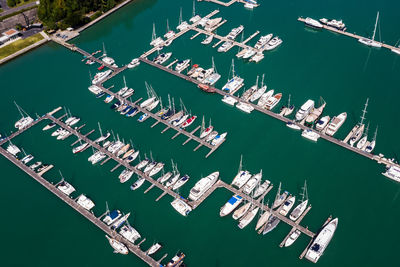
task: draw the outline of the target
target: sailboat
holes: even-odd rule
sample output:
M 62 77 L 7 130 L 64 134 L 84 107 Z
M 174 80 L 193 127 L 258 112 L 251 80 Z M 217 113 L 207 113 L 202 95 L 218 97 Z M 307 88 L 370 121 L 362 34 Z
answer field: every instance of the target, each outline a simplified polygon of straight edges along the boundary
M 399 42 L 400 40 L 398 40 L 395 45 L 391 50 L 393 52 L 399 55 L 400 55 L 400 47 Z
M 376 42 L 375 39 L 376 32 L 379 19 L 379 12 L 378 10 L 376 20 L 373 33 L 372 38 L 370 39 L 363 37 L 357 40 L 363 44 L 371 47 L 375 47 L 379 48 L 383 45 L 379 42 Z
M 275 209 L 279 207 L 284 203 L 287 198 L 289 194 L 287 191 L 284 191 L 284 193 L 280 194 L 281 190 L 281 182 L 280 182 L 278 190 L 276 195 L 275 200 L 271 208 L 271 209 Z
M 267 222 L 271 214 L 269 210 L 267 209 L 261 214 L 260 212 L 260 216 L 257 222 L 255 229 L 257 231 L 259 229 L 260 229 L 259 234 L 263 231 L 263 227 Z M 264 206 L 264 202 L 263 201 L 262 206 Z M 268 207 L 268 201 L 266 206 Z
M 178 25 L 176 28 L 177 30 L 181 31 L 186 30 L 189 26 L 189 24 L 185 21 L 182 20 L 182 8 L 180 8 L 180 13 Z
M 33 118 L 32 118 L 14 101 L 14 103 L 16 106 L 22 118 L 17 121 L 14 126 L 19 130 L 20 130 L 24 128 L 30 124 L 34 121 Z
M 377 127 L 374 134 L 373 140 L 366 146 L 365 150 L 367 153 L 371 153 L 375 147 L 377 134 L 378 129 L 378 125 Z
M 196 23 L 197 22 L 202 19 L 201 18 L 199 15 L 196 15 L 195 6 L 195 0 L 193 0 L 193 5 L 192 16 L 189 21 L 192 23 Z
M 358 142 L 356 146 L 357 148 L 363 150 L 364 146 L 365 148 L 367 144 L 368 133 L 369 129 L 369 122 L 367 126 L 367 127 L 364 133 L 362 138 Z
M 251 95 L 250 100 L 252 102 L 253 102 L 259 99 L 265 92 L 267 90 L 267 86 L 265 85 L 264 84 L 264 80 L 265 74 L 262 75 L 261 87 L 260 88 L 256 88 L 258 89 Z M 257 85 L 258 87 L 258 84 Z
M 306 179 L 304 185 L 303 189 L 303 193 L 301 194 L 302 198 L 300 204 L 296 206 L 292 212 L 291 213 L 289 217 L 292 221 L 296 221 L 304 212 L 308 204 L 308 192 L 307 190 Z
M 232 58 L 232 63 L 230 72 L 232 73 L 232 79 L 231 77 L 228 81 L 222 88 L 223 91 L 232 95 L 233 94 L 238 90 L 239 90 L 242 85 L 243 85 L 244 79 L 240 77 L 235 74 L 234 61 Z
M 287 106 L 282 106 L 281 110 L 280 111 L 280 115 L 283 116 L 289 116 L 293 112 L 295 107 L 293 107 L 295 106 L 290 104 L 291 95 L 289 93 L 288 102 Z
M 171 30 L 170 31 L 169 25 L 168 18 L 167 20 L 166 33 L 164 34 L 164 38 L 169 39 L 173 37 L 174 35 L 175 37 L 175 32 Z
M 365 126 L 363 123 L 365 119 L 365 114 L 367 113 L 366 109 L 367 109 L 369 99 L 367 98 L 361 119 L 360 123 L 357 124 L 353 129 L 353 131 L 355 127 L 355 130 L 349 142 L 352 147 L 360 138 L 361 138 L 364 131 Z
M 161 37 L 157 37 L 156 34 L 155 27 L 155 23 L 153 23 L 153 27 L 152 38 L 150 44 L 152 46 L 156 47 L 163 43 L 164 42 L 162 38 Z
M 221 77 L 221 76 L 217 71 L 214 60 L 213 56 L 212 59 L 212 68 L 213 72 L 202 81 L 202 83 L 211 85 L 211 86 L 215 84 Z
M 104 43 L 103 41 L 103 53 L 102 58 L 103 56 L 102 60 L 103 62 L 109 65 L 113 65 L 115 62 L 116 61 L 112 58 L 107 56 L 107 54 Z

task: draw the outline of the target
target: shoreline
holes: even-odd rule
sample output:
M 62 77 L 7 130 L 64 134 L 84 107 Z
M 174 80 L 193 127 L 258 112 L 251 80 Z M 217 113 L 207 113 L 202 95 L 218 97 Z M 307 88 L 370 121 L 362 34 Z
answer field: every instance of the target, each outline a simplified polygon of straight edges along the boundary
M 39 33 L 43 35 L 44 39 L 41 40 L 16 52 L 0 60 L 0 66 L 5 63 L 9 62 L 13 59 L 18 57 L 50 41 L 53 41 L 57 43 L 64 42 L 68 41 L 78 36 L 83 31 L 100 21 L 121 8 L 132 2 L 134 0 L 127 0 L 117 5 L 113 8 L 109 10 L 94 20 L 90 22 L 71 32 L 73 35 L 65 40 L 53 37 L 52 35 L 50 36 L 48 35 L 43 31 Z

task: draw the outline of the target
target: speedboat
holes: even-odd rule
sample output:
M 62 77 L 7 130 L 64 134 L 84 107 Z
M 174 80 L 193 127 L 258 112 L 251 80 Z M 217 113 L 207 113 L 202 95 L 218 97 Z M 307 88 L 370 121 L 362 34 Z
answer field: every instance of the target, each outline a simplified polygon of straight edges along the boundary
M 297 121 L 300 121 L 307 117 L 314 108 L 314 101 L 312 100 L 307 100 L 301 107 L 296 114 L 295 117 Z
M 277 93 L 279 94 L 276 94 L 268 99 L 265 106 L 266 109 L 271 110 L 278 104 L 282 97 L 282 93 Z
M 223 43 L 217 50 L 219 52 L 226 52 L 234 46 L 234 43 L 229 41 L 227 41 Z
M 205 44 L 210 44 L 211 43 L 213 39 L 213 35 L 209 35 L 200 43 L 207 45 Z
M 114 95 L 107 95 L 107 96 L 104 101 L 105 103 L 109 103 L 114 99 Z
M 88 143 L 84 143 L 78 146 L 73 148 L 72 151 L 74 154 L 81 152 L 86 149 L 89 145 Z
M 167 264 L 166 267 L 171 267 L 180 266 L 183 262 L 184 257 L 185 259 L 185 254 L 181 252 L 177 253 Z
M 28 155 L 27 155 L 23 158 L 21 160 L 22 163 L 26 165 L 28 163 L 35 157 L 30 154 Z
M 283 42 L 279 37 L 275 36 L 272 40 L 267 43 L 265 47 L 265 50 L 272 50 L 279 46 Z
M 52 122 L 48 124 L 41 130 L 45 131 L 50 129 L 56 126 L 56 123 Z
M 133 68 L 139 65 L 140 65 L 140 60 L 138 58 L 134 58 L 128 65 L 128 68 Z
M 255 45 L 254 48 L 259 50 L 263 48 L 271 39 L 273 36 L 273 35 L 271 32 L 270 34 L 263 36 L 260 37 L 260 38 Z
M 163 53 L 157 56 L 153 61 L 158 64 L 162 64 L 164 63 L 171 57 L 172 53 L 170 52 L 166 53 Z
M 345 111 L 337 116 L 333 117 L 332 119 L 326 128 L 326 134 L 332 136 L 336 133 L 343 124 L 345 121 L 347 117 L 347 113 Z
M 308 17 L 304 20 L 305 25 L 316 29 L 320 29 L 323 28 L 323 25 L 318 21 Z
M 153 244 L 149 249 L 146 254 L 149 255 L 151 255 L 157 252 L 162 246 L 160 243 L 155 243 L 157 244 Z
M 180 73 L 184 70 L 189 67 L 190 63 L 190 59 L 185 59 L 187 60 L 183 60 L 179 61 L 175 67 L 175 70 L 179 73 Z
M 112 70 L 108 70 L 106 71 L 97 73 L 92 81 L 93 86 L 94 85 L 99 83 L 106 79 L 112 72 Z M 90 88 L 89 89 L 90 91 Z

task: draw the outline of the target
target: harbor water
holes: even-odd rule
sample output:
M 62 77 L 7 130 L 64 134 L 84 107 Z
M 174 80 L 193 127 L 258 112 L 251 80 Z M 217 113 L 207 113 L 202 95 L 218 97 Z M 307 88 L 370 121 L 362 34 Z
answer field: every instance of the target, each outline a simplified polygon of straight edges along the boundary
M 86 124 L 82 132 L 97 128 L 97 122 L 101 123 L 103 131 L 110 130 L 126 141 L 131 140 L 142 153 L 164 163 L 170 171 L 172 158 L 181 173 L 190 175 L 191 179 L 180 191 L 181 196 L 188 196 L 190 188 L 202 177 L 218 170 L 223 181 L 230 183 L 237 172 L 240 156 L 243 155 L 243 167 L 253 173 L 263 170 L 263 179 L 269 179 L 275 186 L 265 199 L 272 203 L 281 180 L 283 189 L 298 196 L 306 179 L 312 208 L 301 223 L 315 233 L 329 215 L 339 218 L 338 228 L 329 246 L 317 264 L 321 266 L 377 266 L 383 262 L 388 266 L 398 266 L 397 255 L 399 230 L 400 185 L 380 174 L 385 170 L 382 165 L 321 139 L 314 143 L 301 137 L 300 133 L 288 128 L 281 122 L 255 111 L 251 114 L 246 114 L 221 102 L 221 96 L 204 93 L 194 85 L 143 63 L 135 69 L 128 69 L 105 83 L 105 87 L 115 86 L 114 91 L 123 86 L 123 76 L 135 92 L 131 99 L 146 98 L 145 81 L 151 84 L 166 105 L 169 94 L 177 107 L 181 99 L 197 120 L 189 129 L 195 129 L 204 114 L 206 125 L 210 119 L 217 132 L 228 132 L 227 141 L 206 160 L 209 149 L 203 147 L 194 152 L 197 142 L 181 145 L 187 138 L 181 135 L 171 141 L 175 132 L 171 129 L 162 134 L 163 124 L 150 128 L 154 121 L 137 122 L 138 117 L 128 118 L 110 110 L 109 106 L 89 92 L 90 79 L 97 71 L 98 64 L 85 65 L 80 55 L 54 43 L 49 43 L 0 67 L 0 83 L 2 88 L 0 130 L 2 135 L 15 131 L 14 122 L 20 118 L 13 100 L 32 116 L 45 113 L 59 106 L 66 106 Z M 196 2 L 196 12 L 203 16 L 218 8 L 222 17 L 228 21 L 216 31 L 224 36 L 234 27 L 244 25 L 245 39 L 259 29 L 262 35 L 273 33 L 284 41 L 275 51 L 265 52 L 265 58 L 257 64 L 236 59 L 237 46 L 226 53 L 218 53 L 216 48 L 202 45 L 203 34 L 192 40 L 193 30 L 176 40 L 164 51 L 173 53 L 172 58 L 191 59 L 205 68 L 210 68 L 212 55 L 221 78 L 215 86 L 220 88 L 227 80 L 232 58 L 235 58 L 236 71 L 245 81 L 245 89 L 253 85 L 257 75 L 265 74 L 265 82 L 270 89 L 284 93 L 280 105 L 286 103 L 289 93 L 293 104 L 299 107 L 308 99 L 318 101 L 321 96 L 328 103 L 323 115 L 334 116 L 346 111 L 348 119 L 335 136 L 342 140 L 360 118 L 365 101 L 369 98 L 367 120 L 370 124 L 369 140 L 379 124 L 375 153 L 382 153 L 390 159 L 400 154 L 398 107 L 400 76 L 400 57 L 386 49 L 369 49 L 353 39 L 326 31 L 318 31 L 307 28 L 296 19 L 301 16 L 343 19 L 349 31 L 371 37 L 377 10 L 381 16 L 379 37 L 386 43 L 395 44 L 400 37 L 398 14 L 400 3 L 395 1 L 365 2 L 361 10 L 358 2 L 345 0 L 322 2 L 313 0 L 306 2 L 291 1 L 270 3 L 259 1 L 261 5 L 253 10 L 246 10 L 239 2 L 227 8 L 206 2 Z M 128 189 L 137 177 L 122 185 L 117 179 L 122 167 L 111 173 L 114 162 L 92 166 L 87 160 L 93 149 L 73 155 L 70 144 L 76 140 L 73 136 L 61 142 L 40 129 L 48 122 L 43 122 L 15 139 L 15 144 L 42 161 L 56 167 L 43 176 L 54 184 L 60 180 L 58 169 L 77 190 L 74 196 L 84 193 L 96 202 L 94 211 L 98 216 L 105 211 L 106 200 L 110 208 L 132 213 L 129 222 L 147 239 L 141 246 L 146 251 L 154 242 L 162 242 L 163 248 L 155 254 L 156 260 L 168 252 L 168 260 L 180 250 L 187 255 L 185 261 L 188 266 L 281 266 L 310 265 L 309 261 L 297 259 L 311 239 L 303 235 L 289 248 L 279 248 L 279 244 L 291 229 L 283 222 L 271 233 L 261 237 L 254 230 L 256 220 L 241 231 L 231 216 L 219 218 L 219 209 L 231 196 L 227 190 L 218 189 L 187 217 L 180 216 L 170 205 L 172 198 L 167 196 L 155 202 L 161 191 L 155 188 L 144 194 L 148 182 L 135 192 Z M 1 156 L 0 198 L 4 212 L 0 224 L 3 241 L 0 246 L 3 266 L 146 266 L 138 257 L 115 255 L 101 231 Z M 90 53 L 102 48 L 103 41 L 108 54 L 121 67 L 148 50 L 154 21 L 157 35 L 165 34 L 167 19 L 174 30 L 179 20 L 179 7 L 183 7 L 183 19 L 188 21 L 192 12 L 192 1 L 137 0 L 85 31 L 71 42 Z M 254 45 L 259 35 L 247 44 Z M 98 130 L 89 137 L 98 138 Z

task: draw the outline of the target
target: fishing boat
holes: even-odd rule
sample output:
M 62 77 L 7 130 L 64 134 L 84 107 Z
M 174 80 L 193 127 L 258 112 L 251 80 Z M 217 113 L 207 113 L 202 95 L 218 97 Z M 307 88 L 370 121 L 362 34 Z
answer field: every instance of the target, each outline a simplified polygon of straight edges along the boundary
M 259 198 L 258 197 L 265 193 L 268 188 L 270 184 L 270 181 L 269 180 L 265 180 L 260 186 L 260 182 L 258 185 L 254 192 L 254 193 L 253 197 L 255 198 Z
M 200 179 L 190 191 L 189 198 L 194 201 L 198 200 L 201 196 L 213 186 L 217 181 L 219 176 L 219 172 L 214 172 L 212 173 L 206 177 Z
M 250 208 L 252 203 L 250 202 L 246 202 L 248 203 L 245 203 L 238 209 L 233 213 L 232 217 L 236 220 L 240 219 L 243 215 L 247 213 L 247 212 Z
M 177 190 L 181 187 L 186 183 L 188 182 L 190 178 L 187 174 L 183 176 L 172 186 L 172 190 Z
M 345 121 L 347 117 L 347 113 L 345 111 L 337 116 L 333 117 L 326 128 L 325 133 L 330 136 L 333 136 L 339 129 L 343 124 Z
M 317 140 L 321 137 L 319 136 L 321 135 L 316 132 L 310 129 L 307 129 L 303 130 L 303 131 L 301 135 L 303 135 L 301 136 L 312 141 L 317 142 Z
M 316 130 L 321 131 L 323 131 L 328 124 L 330 120 L 330 116 L 325 116 L 320 119 L 319 119 L 315 125 Z
M 376 42 L 375 39 L 376 32 L 379 19 L 379 12 L 377 12 L 377 15 L 375 24 L 373 34 L 371 38 L 371 39 L 363 37 L 357 40 L 361 43 L 368 46 L 373 47 L 379 48 L 383 45 L 379 42 Z
M 135 183 L 131 185 L 130 189 L 132 190 L 136 190 L 137 189 L 141 186 L 142 186 L 145 181 L 145 178 L 141 177 L 139 177 Z
M 238 226 L 241 230 L 242 229 L 248 225 L 254 219 L 257 214 L 259 210 L 259 207 L 255 206 L 257 207 L 254 207 L 245 215 L 243 217 L 239 222 Z
M 228 201 L 228 202 L 224 204 L 225 205 L 221 207 L 220 211 L 220 215 L 221 217 L 225 216 L 229 214 L 240 205 L 240 204 L 243 200 L 243 198 L 239 195 L 233 195 Z
M 105 235 L 108 240 L 110 245 L 111 245 L 114 250 L 114 253 L 124 254 L 125 255 L 129 253 L 129 251 L 126 246 L 122 243 L 118 241 L 115 239 L 111 238 L 107 235 Z
M 175 200 L 171 202 L 172 207 L 181 214 L 181 215 L 186 216 L 192 211 L 192 208 L 185 202 L 181 199 L 177 198 Z
M 263 230 L 263 235 L 264 235 L 270 232 L 276 228 L 280 221 L 281 220 L 277 217 L 273 215 L 271 216 L 270 216 Z
M 303 187 L 303 191 L 301 195 L 302 197 L 300 204 L 296 206 L 292 212 L 291 213 L 289 217 L 292 221 L 296 221 L 304 212 L 305 211 L 308 204 L 308 193 L 307 189 L 306 180 Z
M 155 243 L 157 244 L 153 244 L 149 249 L 146 254 L 149 255 L 151 255 L 157 252 L 162 246 L 160 243 Z
M 297 229 L 296 230 L 292 232 L 287 240 L 285 241 L 284 246 L 287 247 L 291 246 L 298 238 L 300 236 L 301 232 Z
M 305 258 L 309 260 L 314 263 L 316 263 L 322 255 L 326 248 L 330 242 L 336 230 L 338 223 L 338 218 L 335 218 L 326 225 L 318 234 L 313 241 L 306 253 Z
M 284 191 L 282 194 L 280 193 L 281 189 L 281 181 L 279 185 L 279 186 L 274 202 L 272 206 L 272 209 L 275 209 L 281 206 L 286 200 L 289 194 L 287 191 Z

